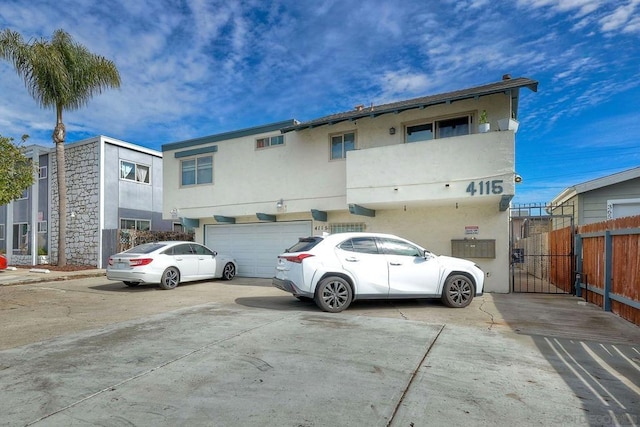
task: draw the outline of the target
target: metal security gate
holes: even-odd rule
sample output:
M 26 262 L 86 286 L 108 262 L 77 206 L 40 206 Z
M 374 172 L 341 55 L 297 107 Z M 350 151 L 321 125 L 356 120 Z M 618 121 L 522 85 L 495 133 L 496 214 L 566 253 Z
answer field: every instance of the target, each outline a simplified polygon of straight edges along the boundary
M 510 240 L 511 262 L 510 275 L 512 292 L 529 293 L 543 293 L 558 294 L 573 293 L 575 264 L 574 249 L 574 209 L 572 205 L 533 204 L 510 207 Z

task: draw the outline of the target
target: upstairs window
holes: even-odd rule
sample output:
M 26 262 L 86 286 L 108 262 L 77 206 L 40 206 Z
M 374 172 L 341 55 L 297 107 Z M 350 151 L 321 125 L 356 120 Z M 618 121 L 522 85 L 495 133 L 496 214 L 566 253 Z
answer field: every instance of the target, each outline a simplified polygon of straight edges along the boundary
M 355 132 L 349 132 L 347 133 L 339 134 L 331 136 L 331 159 L 342 159 L 346 158 L 346 153 L 355 149 Z
M 149 166 L 138 164 L 132 162 L 124 161 L 120 161 L 120 179 L 138 182 L 150 184 Z
M 209 155 L 181 161 L 181 185 L 184 186 L 210 184 L 213 182 L 213 156 Z
M 426 123 L 413 126 L 407 126 L 407 130 L 406 141 L 408 143 L 428 140 L 432 140 L 434 138 L 433 129 L 433 123 Z
M 259 149 L 266 148 L 274 146 L 280 146 L 284 144 L 284 135 L 279 135 L 275 136 L 256 139 L 256 148 Z
M 465 115 L 459 117 L 430 121 L 413 125 L 406 126 L 406 132 L 405 139 L 407 143 L 432 140 L 436 138 L 440 139 L 450 137 L 466 135 L 470 134 L 472 120 L 471 115 Z
M 437 128 L 437 137 L 440 138 L 452 137 L 456 136 L 467 135 L 470 133 L 470 119 L 469 115 L 464 117 L 454 118 L 453 119 L 441 120 L 436 122 Z
M 38 175 L 39 179 L 43 179 L 47 178 L 47 166 L 43 166 L 38 168 Z

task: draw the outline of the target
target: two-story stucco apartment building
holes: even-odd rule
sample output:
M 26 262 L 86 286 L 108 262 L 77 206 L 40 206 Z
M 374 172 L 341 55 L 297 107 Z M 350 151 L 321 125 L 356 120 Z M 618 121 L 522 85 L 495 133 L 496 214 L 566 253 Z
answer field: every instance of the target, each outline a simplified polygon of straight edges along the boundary
M 162 220 L 162 153 L 106 136 L 98 136 L 65 145 L 67 193 L 67 260 L 69 264 L 90 265 L 104 268 L 108 257 L 114 253 L 116 229 L 160 230 L 172 230 L 173 220 Z M 34 145 L 26 147 L 26 154 L 37 166 L 38 173 L 33 185 L 26 189 L 22 197 L 0 208 L 0 249 L 7 254 L 9 263 L 16 265 L 35 265 L 39 263 L 38 254 L 46 253 L 52 263 L 57 262 L 58 222 L 59 217 L 56 172 L 55 148 Z
M 349 111 L 300 123 L 292 120 L 163 145 L 163 169 L 164 179 L 163 218 L 178 218 L 196 229 L 196 240 L 235 257 L 239 263 L 238 275 L 272 278 L 278 254 L 302 237 L 347 231 L 363 231 L 393 233 L 412 240 L 436 253 L 464 257 L 476 261 L 487 274 L 486 291 L 509 292 L 509 204 L 515 192 L 515 131 L 507 129 L 501 119 L 517 118 L 520 89 L 537 90 L 537 82 L 527 78 L 505 78 L 501 81 L 477 87 L 377 106 L 359 106 Z M 491 130 L 480 134 L 478 124 L 485 110 Z

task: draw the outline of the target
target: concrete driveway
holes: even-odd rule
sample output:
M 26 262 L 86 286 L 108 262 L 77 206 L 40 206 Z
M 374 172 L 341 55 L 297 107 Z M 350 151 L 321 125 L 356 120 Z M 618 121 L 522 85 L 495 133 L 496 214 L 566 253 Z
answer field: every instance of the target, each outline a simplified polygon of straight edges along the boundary
M 153 286 L 129 288 L 101 277 L 0 287 L 0 425 L 74 426 L 231 425 L 315 426 L 506 425 L 640 425 L 640 328 L 569 296 L 485 294 L 465 309 L 449 309 L 434 301 L 360 302 L 341 314 L 327 314 L 270 286 L 269 280 L 235 278 L 232 282 L 198 282 L 164 292 Z

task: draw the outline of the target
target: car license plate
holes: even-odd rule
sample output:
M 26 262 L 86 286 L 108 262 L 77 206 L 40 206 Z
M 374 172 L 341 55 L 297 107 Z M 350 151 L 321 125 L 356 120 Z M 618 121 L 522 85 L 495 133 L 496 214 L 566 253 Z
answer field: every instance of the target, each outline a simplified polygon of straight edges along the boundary
M 128 263 L 123 262 L 119 262 L 116 265 L 118 270 L 119 269 L 126 269 L 128 267 Z

